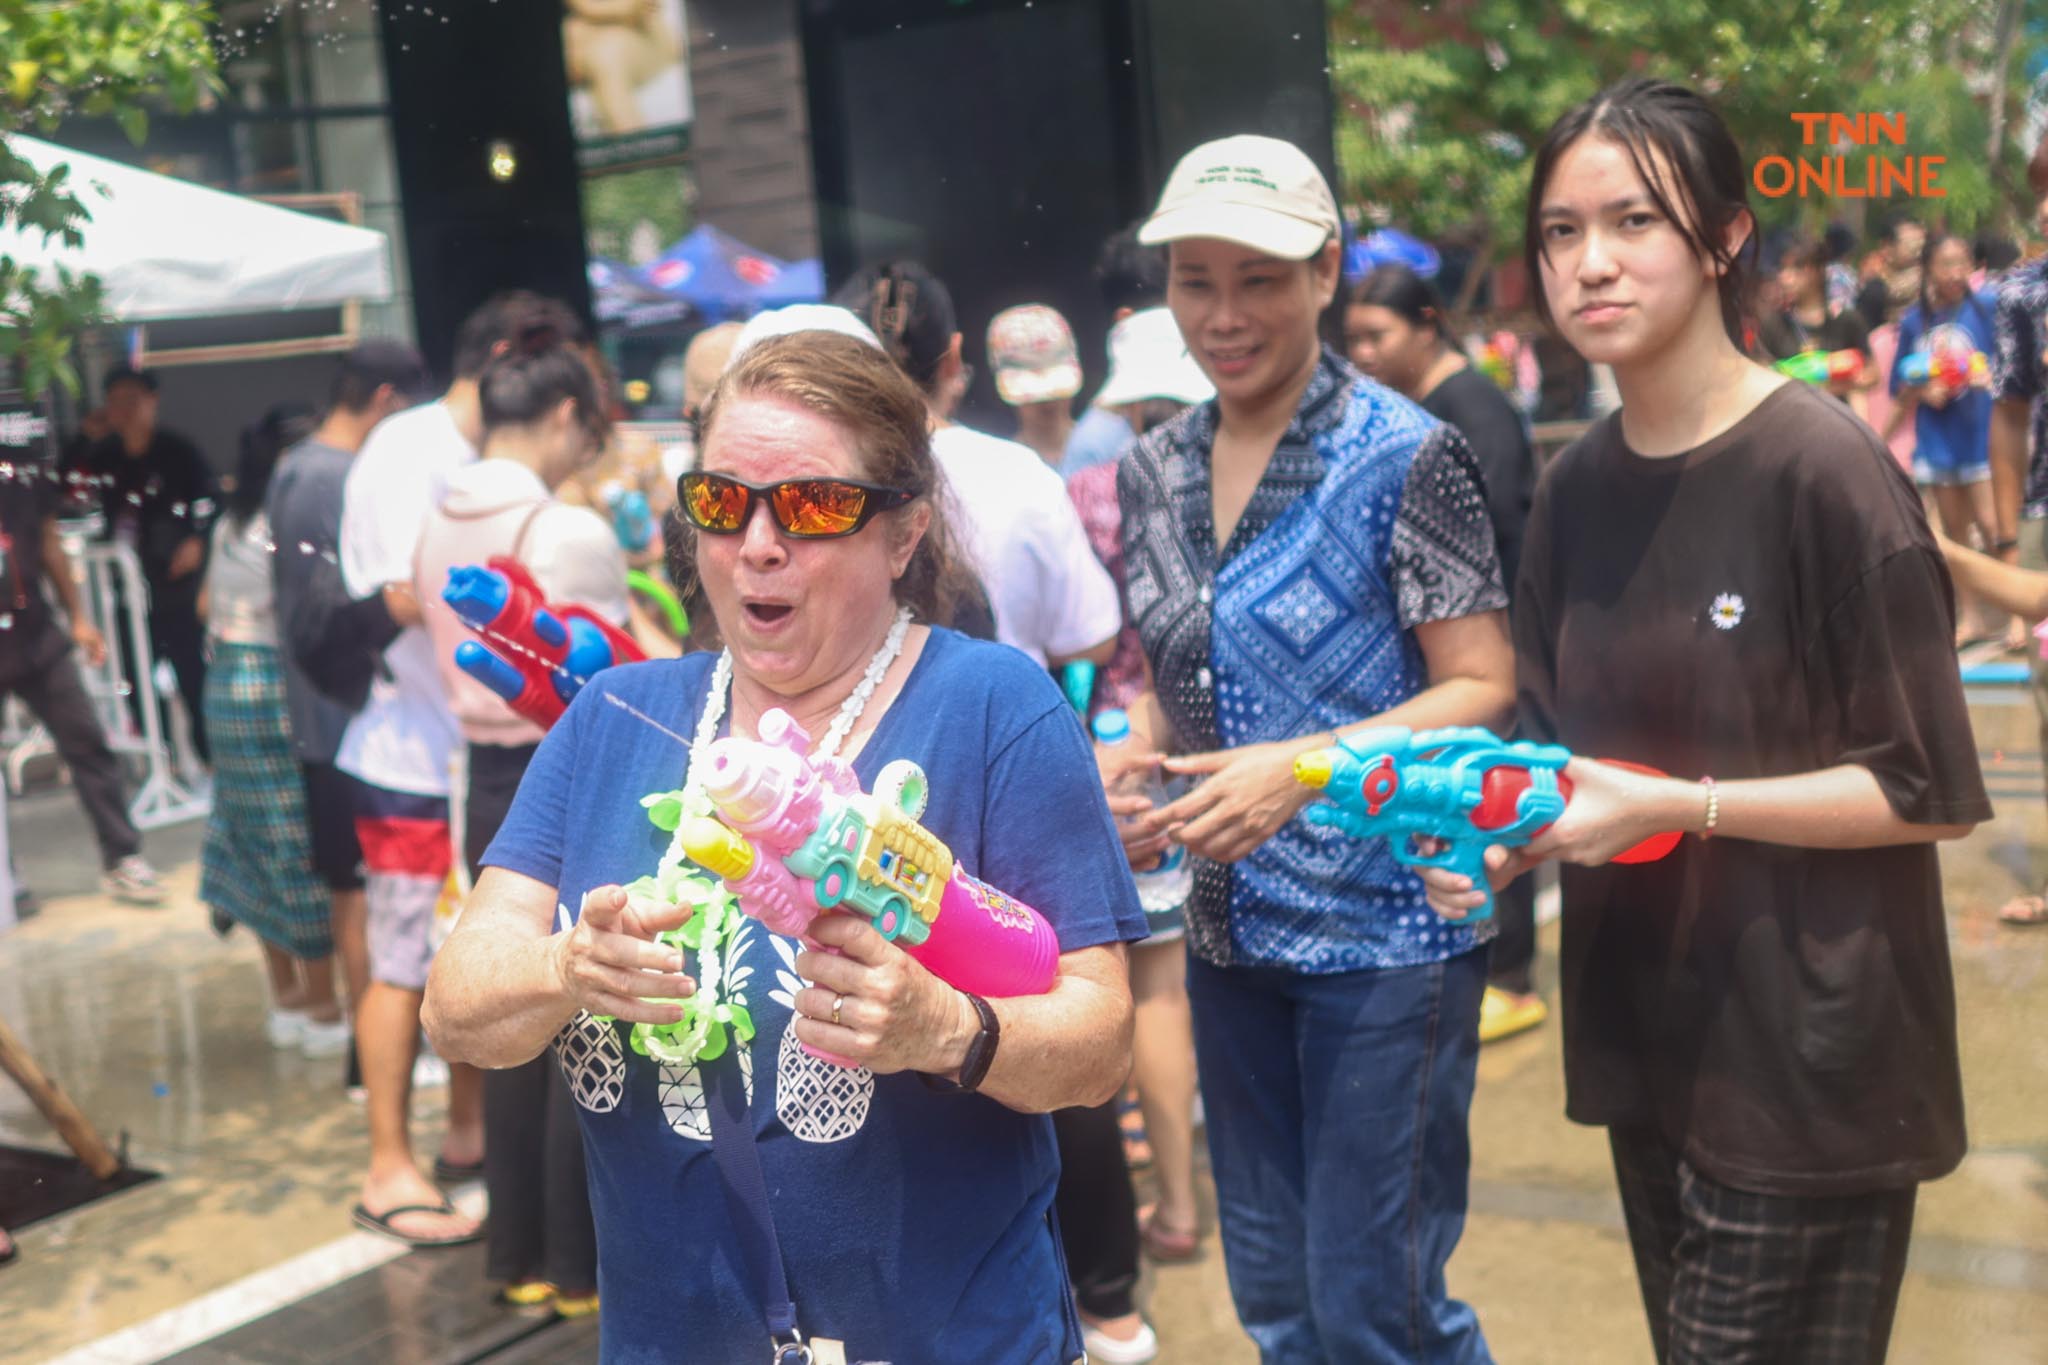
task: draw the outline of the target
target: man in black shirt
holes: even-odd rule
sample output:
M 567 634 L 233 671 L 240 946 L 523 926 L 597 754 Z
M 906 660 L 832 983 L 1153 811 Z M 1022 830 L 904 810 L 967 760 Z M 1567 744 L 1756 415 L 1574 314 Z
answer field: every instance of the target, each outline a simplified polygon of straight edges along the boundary
M 154 870 L 140 857 L 141 839 L 128 816 L 120 769 L 104 738 L 71 651 L 76 647 L 97 667 L 107 652 L 103 637 L 80 607 L 77 587 L 52 514 L 56 489 L 48 471 L 38 464 L 0 462 L 0 698 L 17 695 L 47 731 L 72 774 L 76 792 L 94 828 L 104 866 L 103 887 L 113 896 L 139 904 L 159 904 L 163 895 Z M 59 623 L 44 592 L 46 582 L 63 604 L 67 623 Z
M 187 712 L 194 746 L 202 762 L 210 762 L 201 706 L 205 671 L 202 627 L 197 610 L 209 532 L 219 496 L 215 476 L 197 447 L 186 437 L 158 427 L 157 381 L 151 373 L 123 367 L 111 372 L 104 385 L 105 412 L 113 433 L 86 452 L 81 470 L 97 492 L 106 523 L 105 536 L 136 551 L 149 592 L 149 630 L 152 652 L 172 665 Z M 153 687 L 150 679 L 139 676 L 125 634 L 118 640 L 132 685 L 131 706 Z

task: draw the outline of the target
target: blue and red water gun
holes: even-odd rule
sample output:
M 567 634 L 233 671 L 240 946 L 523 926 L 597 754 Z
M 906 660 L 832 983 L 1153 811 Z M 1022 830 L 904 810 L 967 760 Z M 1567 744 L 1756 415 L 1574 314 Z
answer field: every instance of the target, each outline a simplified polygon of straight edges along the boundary
M 1294 763 L 1296 780 L 1321 792 L 1330 804 L 1311 806 L 1306 812 L 1309 822 L 1336 828 L 1357 838 L 1386 838 L 1396 859 L 1408 866 L 1443 868 L 1468 876 L 1488 901 L 1468 916 L 1468 922 L 1489 918 L 1494 908 L 1483 857 L 1488 846 L 1522 847 L 1543 833 L 1567 809 L 1573 785 L 1563 771 L 1573 754 L 1561 746 L 1502 741 L 1488 729 L 1464 727 L 1420 731 L 1388 726 L 1339 737 L 1338 746 L 1305 752 Z M 1614 858 L 1618 863 L 1645 863 L 1664 858 L 1683 836 L 1667 831 Z M 1442 845 L 1433 853 L 1416 849 L 1414 837 L 1431 836 Z M 1655 772 L 1639 765 L 1603 760 L 1641 772 Z
M 483 565 L 452 568 L 442 597 L 461 621 L 484 639 L 462 642 L 454 653 L 457 666 L 502 698 L 515 713 L 545 729 L 551 727 L 590 676 L 616 664 L 643 660 L 646 656 L 630 635 L 582 606 L 555 607 L 548 604 L 536 582 L 517 560 L 499 555 Z

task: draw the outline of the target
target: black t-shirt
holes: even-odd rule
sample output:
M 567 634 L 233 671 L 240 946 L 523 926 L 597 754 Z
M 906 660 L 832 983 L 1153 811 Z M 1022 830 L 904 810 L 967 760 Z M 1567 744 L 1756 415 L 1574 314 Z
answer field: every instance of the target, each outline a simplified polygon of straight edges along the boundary
M 1535 464 L 1521 418 L 1495 383 L 1469 365 L 1445 379 L 1420 400 L 1422 408 L 1463 434 L 1481 469 L 1504 582 L 1512 584 L 1516 577 L 1536 476 Z
M 216 478 L 199 449 L 183 436 L 160 428 L 153 434 L 150 446 L 142 455 L 129 457 L 119 436 L 111 436 L 94 445 L 85 456 L 80 471 L 93 480 L 106 524 L 105 538 L 131 543 L 159 606 L 166 593 L 181 597 L 195 597 L 204 578 L 203 568 L 171 581 L 168 568 L 180 544 L 195 536 L 205 545 L 217 510 L 218 488 Z
M 44 526 L 54 507 L 56 486 L 46 467 L 34 462 L 11 463 L 0 463 L 0 621 L 6 624 L 0 635 L 0 652 L 8 649 L 7 641 L 18 643 L 38 637 L 51 622 L 51 612 L 43 591 Z
M 1852 349 L 1861 352 L 1867 362 L 1870 355 L 1869 334 L 1863 320 L 1853 309 L 1830 314 L 1818 327 L 1803 324 L 1789 312 L 1781 312 L 1761 320 L 1757 337 L 1770 360 L 1781 360 L 1806 351 L 1832 352 Z
M 1683 456 L 1646 460 L 1625 448 L 1618 414 L 1601 422 L 1546 470 L 1532 510 L 1514 613 L 1522 724 L 1530 738 L 1561 743 L 1582 754 L 1645 762 L 1679 777 L 1730 780 L 1799 774 L 1849 763 L 1869 767 L 1898 814 L 1918 824 L 1978 823 L 1990 814 L 1952 648 L 1952 586 L 1909 481 L 1867 427 L 1812 387 L 1787 382 L 1727 432 Z M 1654 1125 L 1704 1173 L 1735 1187 L 1784 1194 L 1844 1193 L 1905 1186 L 1953 1170 L 1965 1148 L 1953 991 L 1936 848 L 1926 843 L 1860 851 L 1816 851 L 1726 838 L 1688 839 L 1659 864 L 1563 869 L 1562 986 L 1568 1116 L 1593 1125 Z

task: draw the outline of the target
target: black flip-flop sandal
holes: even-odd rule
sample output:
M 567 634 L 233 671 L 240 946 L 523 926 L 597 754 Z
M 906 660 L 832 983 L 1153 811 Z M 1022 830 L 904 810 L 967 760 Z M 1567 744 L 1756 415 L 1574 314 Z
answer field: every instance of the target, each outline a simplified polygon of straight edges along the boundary
M 437 1205 L 413 1204 L 397 1206 L 378 1214 L 371 1214 L 363 1204 L 354 1205 L 351 1220 L 360 1227 L 391 1238 L 416 1249 L 451 1247 L 468 1244 L 479 1240 L 484 1236 L 481 1227 L 467 1233 L 441 1238 L 426 1238 L 409 1235 L 393 1226 L 391 1219 L 410 1213 L 425 1213 L 455 1215 L 460 1211 L 445 1200 Z
M 480 1160 L 473 1163 L 452 1163 L 438 1155 L 433 1164 L 432 1173 L 435 1181 L 446 1184 L 457 1184 L 484 1178 L 484 1163 Z

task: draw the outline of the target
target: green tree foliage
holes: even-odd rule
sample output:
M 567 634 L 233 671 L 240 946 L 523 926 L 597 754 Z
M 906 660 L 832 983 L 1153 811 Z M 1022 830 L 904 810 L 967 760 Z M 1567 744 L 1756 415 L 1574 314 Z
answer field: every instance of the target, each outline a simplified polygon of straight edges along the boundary
M 631 262 L 633 237 L 643 223 L 649 226 L 658 249 L 668 247 L 688 232 L 692 225 L 687 167 L 661 166 L 585 177 L 582 187 L 586 242 L 591 255 Z
M 1331 73 L 1339 110 L 1336 142 L 1345 198 L 1373 219 L 1392 218 L 1425 235 L 1473 238 L 1493 260 L 1519 249 L 1521 212 L 1533 149 L 1551 122 L 1606 83 L 1636 73 L 1680 79 L 1713 98 L 1752 162 L 1772 154 L 1818 158 L 1836 149 L 1804 146 L 1793 112 L 1906 112 L 1908 145 L 1867 150 L 1948 158 L 1939 176 L 1948 197 L 1916 206 L 1965 229 L 2012 219 L 2024 157 L 2011 116 L 1998 160 L 1987 164 L 1990 92 L 1998 77 L 1999 0 L 1660 0 L 1330 0 Z M 1843 214 L 1848 201 L 1753 196 L 1767 224 Z M 2018 109 L 2021 61 L 2009 64 L 2009 108 Z
M 136 145 L 146 139 L 150 108 L 166 105 L 184 112 L 218 87 L 207 6 L 182 0 L 0 0 L 0 59 L 6 65 L 0 94 L 0 227 L 77 245 L 90 218 L 91 187 L 76 184 L 63 164 L 43 174 L 8 147 L 7 136 L 16 133 L 48 135 L 70 116 L 114 118 Z M 47 274 L 22 267 L 0 252 L 0 361 L 16 361 L 27 393 L 40 393 L 54 380 L 75 390 L 78 380 L 70 355 L 74 335 L 101 315 L 102 293 L 95 277 L 58 270 Z

